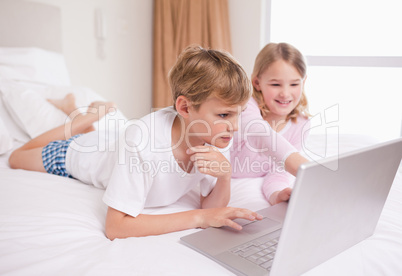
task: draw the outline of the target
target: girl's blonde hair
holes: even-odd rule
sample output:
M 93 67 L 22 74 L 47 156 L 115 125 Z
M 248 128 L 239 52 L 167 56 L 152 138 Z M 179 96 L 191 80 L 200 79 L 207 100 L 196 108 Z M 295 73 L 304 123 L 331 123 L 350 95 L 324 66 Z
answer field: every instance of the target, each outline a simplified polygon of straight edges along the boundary
M 296 69 L 303 79 L 306 77 L 307 67 L 305 60 L 301 52 L 291 45 L 286 43 L 269 43 L 260 51 L 256 58 L 251 79 L 259 78 L 264 71 L 275 62 L 279 60 L 283 60 L 296 68 Z M 298 104 L 287 116 L 286 121 L 291 120 L 296 123 L 298 115 L 303 115 L 307 117 L 311 116 L 308 110 L 308 101 L 303 88 L 302 94 Z M 263 92 L 256 90 L 253 84 L 253 96 L 260 108 L 262 116 L 264 116 L 270 112 L 264 101 L 262 93 Z
M 183 51 L 179 56 L 175 64 L 169 72 L 169 83 L 171 88 L 174 106 L 177 98 L 183 94 L 197 110 L 203 102 L 205 102 L 208 97 L 212 95 L 229 105 L 241 104 L 247 102 L 251 96 L 251 83 L 246 73 L 239 63 L 228 53 L 221 51 L 209 49 L 205 49 L 199 46 L 190 46 Z

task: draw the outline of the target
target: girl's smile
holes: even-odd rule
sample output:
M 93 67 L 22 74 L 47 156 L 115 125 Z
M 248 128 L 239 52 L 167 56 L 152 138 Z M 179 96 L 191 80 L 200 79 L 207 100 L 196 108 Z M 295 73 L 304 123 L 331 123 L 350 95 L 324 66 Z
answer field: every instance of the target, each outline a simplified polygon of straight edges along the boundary
M 252 80 L 254 87 L 262 93 L 265 104 L 270 112 L 264 117 L 270 124 L 275 121 L 278 122 L 282 120 L 286 120 L 287 117 L 299 103 L 302 93 L 305 80 L 299 73 L 294 66 L 281 59 L 274 62 L 260 75 Z
M 280 105 L 286 107 L 292 102 L 291 100 L 287 101 L 275 100 L 275 102 L 276 102 Z

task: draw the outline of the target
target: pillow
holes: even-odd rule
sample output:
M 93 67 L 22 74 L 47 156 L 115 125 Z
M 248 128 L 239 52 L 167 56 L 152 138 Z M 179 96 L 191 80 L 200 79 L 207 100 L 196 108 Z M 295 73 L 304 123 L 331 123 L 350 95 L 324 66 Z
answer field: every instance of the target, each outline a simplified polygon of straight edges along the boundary
M 37 48 L 26 48 L 0 47 L 0 77 L 15 80 L 21 80 L 41 83 L 55 85 L 70 85 L 70 79 L 64 58 L 61 54 Z
M 11 149 L 12 149 L 13 145 L 13 140 L 5 126 L 1 118 L 0 119 L 0 155 L 5 153 Z
M 27 142 L 30 138 L 26 133 L 20 126 L 15 123 L 13 118 L 11 116 L 7 110 L 6 106 L 4 104 L 3 100 L 1 96 L 1 90 L 0 92 L 0 120 L 2 120 L 3 125 L 7 131 L 7 132 L 11 139 L 15 140 L 21 143 L 22 142 L 23 143 Z
M 92 101 L 105 101 L 105 99 L 90 89 L 82 87 L 41 86 L 23 84 L 7 80 L 0 80 L 0 89 L 5 106 L 16 124 L 31 138 L 33 138 L 51 129 L 62 125 L 69 120 L 68 116 L 63 112 L 47 101 L 47 99 L 62 99 L 69 93 L 74 93 L 76 100 L 76 104 L 81 112 L 85 112 Z M 115 121 L 120 120 L 127 121 L 127 118 L 119 111 L 109 114 L 100 120 L 94 127 L 98 129 L 106 129 L 114 126 L 118 126 Z M 108 122 L 112 119 L 114 122 Z

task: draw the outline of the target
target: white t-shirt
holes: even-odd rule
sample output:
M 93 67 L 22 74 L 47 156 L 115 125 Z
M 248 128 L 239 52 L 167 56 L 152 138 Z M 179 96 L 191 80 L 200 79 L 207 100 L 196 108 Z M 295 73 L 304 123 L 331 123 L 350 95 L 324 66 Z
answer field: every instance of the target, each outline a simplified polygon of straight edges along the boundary
M 97 131 L 82 135 L 71 143 L 66 154 L 66 170 L 74 177 L 87 184 L 92 184 L 96 187 L 106 189 L 103 200 L 108 206 L 135 217 L 142 212 L 143 208 L 150 207 L 166 206 L 175 202 L 199 183 L 202 196 L 207 196 L 216 183 L 216 178 L 201 173 L 194 168 L 190 174 L 181 169 L 173 155 L 171 137 L 172 125 L 177 113 L 171 106 L 147 115 L 127 125 L 119 132 L 101 132 Z M 229 161 L 229 147 L 220 150 Z

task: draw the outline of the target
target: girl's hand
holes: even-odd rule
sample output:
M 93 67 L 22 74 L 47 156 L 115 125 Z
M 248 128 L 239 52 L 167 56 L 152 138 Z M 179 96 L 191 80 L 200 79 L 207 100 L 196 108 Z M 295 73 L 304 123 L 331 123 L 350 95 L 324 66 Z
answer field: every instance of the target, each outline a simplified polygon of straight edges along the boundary
M 242 226 L 232 220 L 238 218 L 249 220 L 252 221 L 257 220 L 261 220 L 263 217 L 255 212 L 251 211 L 247 209 L 230 207 L 225 207 L 223 208 L 216 208 L 204 209 L 198 210 L 202 213 L 199 217 L 199 227 L 203 228 L 228 226 L 237 230 L 241 230 Z
M 187 154 L 191 154 L 190 160 L 194 162 L 194 164 L 201 173 L 207 174 L 218 178 L 225 177 L 230 179 L 232 170 L 230 163 L 220 151 L 216 148 L 212 146 L 198 146 L 187 149 Z
M 269 201 L 271 205 L 274 205 L 279 203 L 288 201 L 290 198 L 292 190 L 291 188 L 286 188 L 280 191 L 275 192 L 270 196 Z

